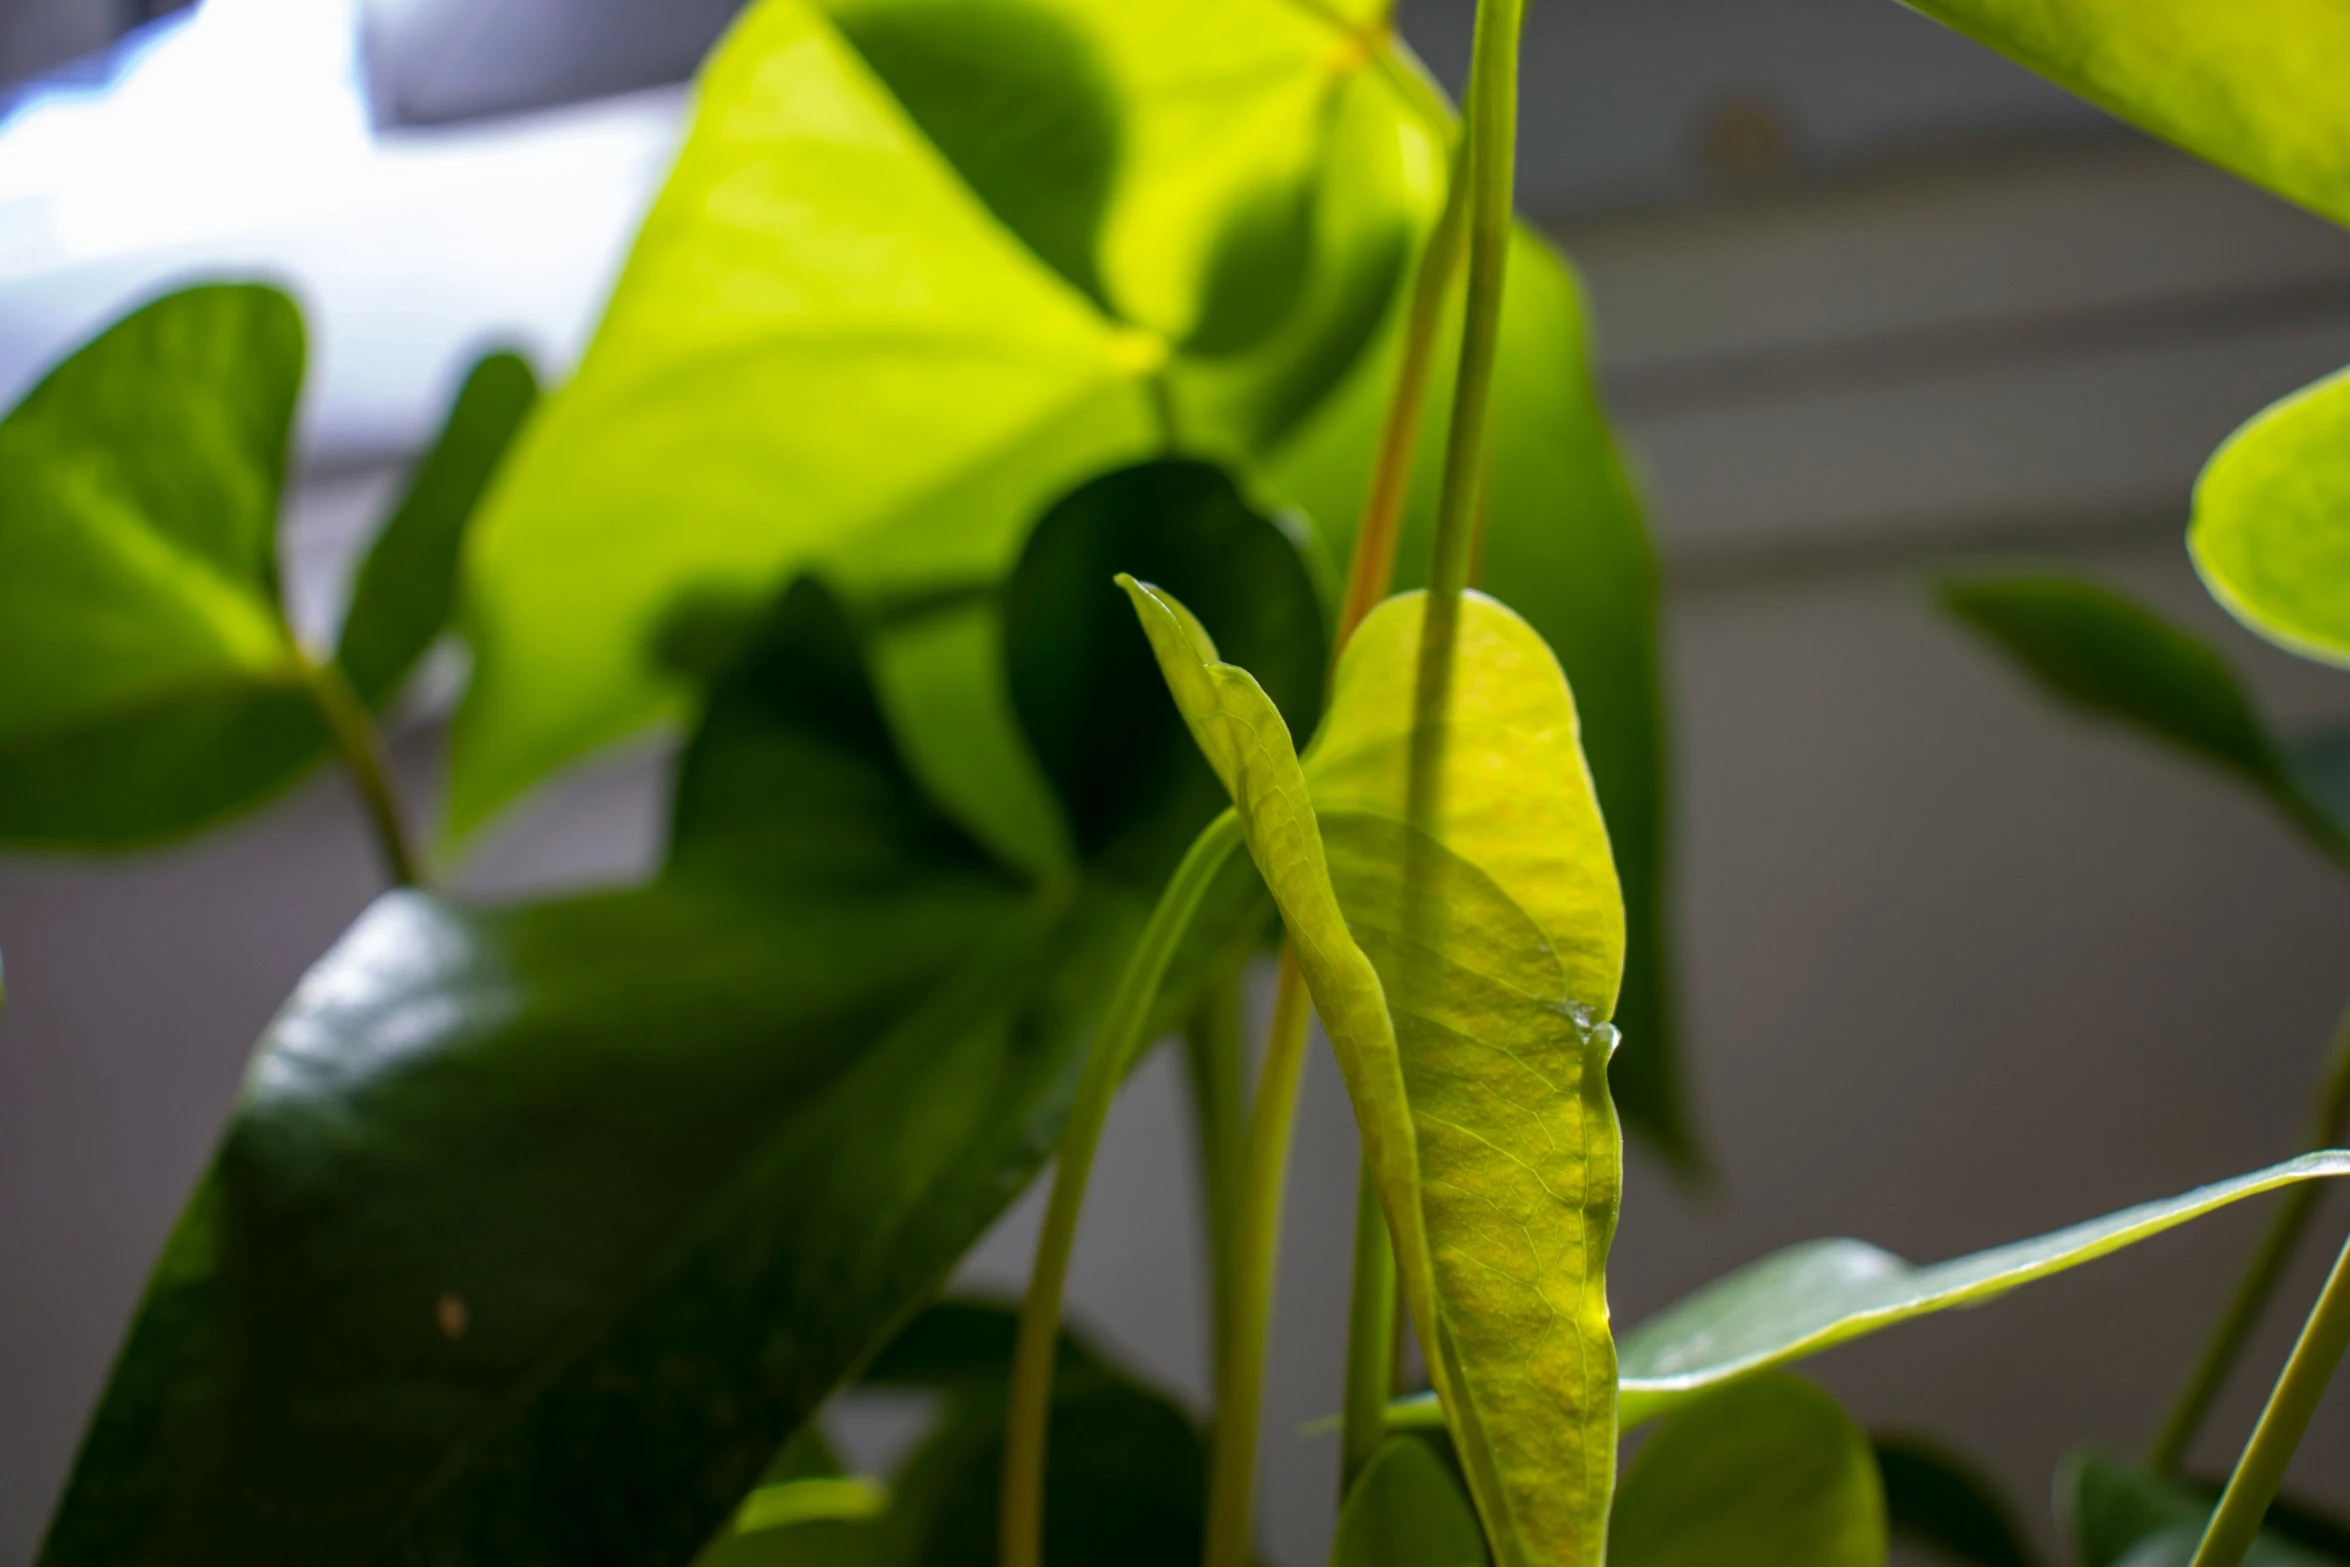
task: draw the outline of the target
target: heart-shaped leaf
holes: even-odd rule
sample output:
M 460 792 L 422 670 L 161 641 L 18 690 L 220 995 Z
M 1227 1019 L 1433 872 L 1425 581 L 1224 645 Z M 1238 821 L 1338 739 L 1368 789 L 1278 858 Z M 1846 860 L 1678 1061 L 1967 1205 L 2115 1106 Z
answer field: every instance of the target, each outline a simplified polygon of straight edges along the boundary
M 2235 432 L 2209 460 L 2196 486 L 2188 544 L 2198 570 L 2215 598 L 2256 632 L 2306 657 L 2337 665 L 2350 663 L 2350 373 L 2342 373 L 2304 389 L 2263 411 Z
M 1806 1356 L 1928 1313 L 1990 1299 L 2020 1285 L 2070 1269 L 2246 1198 L 2306 1180 L 2350 1174 L 2350 1151 L 2331 1149 L 2049 1233 L 1922 1268 L 1857 1239 L 1824 1239 L 1793 1246 L 1736 1271 L 1645 1321 L 1621 1341 L 1620 1417 L 1627 1427 L 1664 1413 L 1707 1388 Z
M 2089 582 L 2049 574 L 1951 579 L 1939 587 L 1943 606 L 1990 640 L 2058 699 L 2077 709 L 2136 728 L 2248 784 L 2329 855 L 2350 856 L 2350 820 L 2337 815 L 2291 745 L 2273 736 L 2226 659 L 2203 640 L 2117 593 Z
M 2350 15 L 2329 0 L 2234 0 L 2217 6 L 2200 0 L 1904 0 L 1907 4 L 1997 49 L 2113 113 L 2337 221 L 2350 224 L 2350 111 L 2339 90 L 2338 61 L 2350 56 Z
M 1323 296 L 1359 292 L 1364 268 L 1327 251 L 1360 247 L 1392 289 L 1400 242 L 1430 202 L 1431 134 L 1407 110 L 1353 21 L 1291 0 L 996 0 L 952 8 L 929 0 L 759 0 L 705 68 L 693 126 L 576 377 L 535 420 L 487 511 L 468 564 L 478 671 L 457 731 L 450 828 L 461 835 L 551 768 L 674 710 L 680 694 L 646 655 L 655 629 L 685 596 L 760 585 L 811 561 L 858 594 L 1001 579 L 1031 518 L 1085 475 L 1166 446 L 1245 450 L 1270 412 L 1235 388 L 1189 396 L 1185 369 L 1200 353 L 1266 387 L 1312 365 L 1325 385 L 1351 361 L 1377 316 L 1326 309 Z M 1360 160 L 1424 174 L 1382 222 L 1333 211 L 1323 189 L 1403 188 L 1353 173 Z M 1343 182 L 1323 162 L 1357 94 L 1386 136 L 1353 136 Z
M 1627 1471 L 1610 1530 L 1608 1561 L 1616 1567 L 1883 1567 L 1888 1549 L 1885 1509 L 1875 1459 L 1866 1436 L 1824 1390 L 1793 1376 L 1770 1375 L 1718 1390 L 1675 1414 L 1650 1439 Z
M 1613 1035 L 1598 1019 L 1613 999 L 1622 959 L 1622 912 L 1565 678 L 1525 622 L 1480 594 L 1463 599 L 1453 696 L 1432 792 L 1442 805 L 1419 824 L 1406 818 L 1421 596 L 1392 599 L 1363 622 L 1342 658 L 1325 727 L 1301 770 L 1277 714 L 1248 674 L 1224 662 L 1180 605 L 1140 585 L 1129 586 L 1178 704 L 1235 800 L 1258 865 L 1282 911 L 1347 1079 L 1396 1244 L 1404 1292 L 1438 1365 L 1449 1421 L 1502 1560 L 1595 1559 L 1614 1477 L 1613 1362 L 1603 1275 L 1620 1187 L 1620 1148 L 1604 1070 Z
M 0 425 L 0 621 L 9 628 L 9 655 L 0 674 L 0 841 L 43 847 L 107 848 L 169 838 L 248 808 L 291 783 L 326 753 L 328 734 L 309 693 L 307 667 L 279 609 L 276 542 L 279 503 L 304 353 L 301 317 L 283 293 L 251 285 L 215 285 L 164 296 L 122 319 L 51 372 Z

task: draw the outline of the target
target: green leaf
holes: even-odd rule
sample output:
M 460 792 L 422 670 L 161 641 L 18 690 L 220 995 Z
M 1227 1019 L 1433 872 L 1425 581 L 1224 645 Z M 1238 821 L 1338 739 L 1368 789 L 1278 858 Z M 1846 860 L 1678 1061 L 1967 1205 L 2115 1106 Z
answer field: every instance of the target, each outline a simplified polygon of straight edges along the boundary
M 484 913 L 411 893 L 382 899 L 306 979 L 264 1039 L 223 1142 L 153 1279 L 44 1547 L 44 1562 L 450 1559 L 688 1561 L 739 1504 L 779 1444 L 941 1279 L 1038 1167 L 1051 1145 L 1085 1028 L 1140 916 L 1130 899 L 1105 888 L 1025 890 L 928 806 L 896 755 L 836 604 L 805 585 L 786 595 L 712 702 L 681 772 L 674 868 L 650 888 Z
M 0 425 L 0 622 L 9 628 L 9 662 L 0 676 L 0 843 L 57 848 L 113 848 L 170 838 L 250 808 L 289 785 L 325 753 L 329 735 L 308 693 L 306 666 L 279 610 L 276 543 L 279 504 L 304 354 L 301 317 L 283 293 L 256 286 L 218 284 L 165 296 L 123 318 L 52 371 Z
M 2350 223 L 2350 111 L 2339 90 L 2337 62 L 2350 55 L 2350 14 L 2332 0 L 2237 0 L 2217 5 L 2198 0 L 1904 0 L 1908 5 L 1990 46 L 2115 114 L 2340 223 Z
M 2261 717 L 2225 657 L 2200 638 L 2110 589 L 2054 574 L 1947 579 L 1938 587 L 1942 605 L 2009 656 L 2052 695 L 2077 710 L 2125 724 L 2245 782 L 2330 854 L 2350 853 L 2350 836 Z
M 1280 906 L 1345 1074 L 1397 1243 L 1405 1296 L 1437 1357 L 1454 1435 L 1504 1560 L 1593 1558 L 1613 1483 L 1613 1358 L 1605 1307 L 1604 1266 L 1620 1189 L 1619 1143 L 1604 1072 L 1614 1034 L 1596 1021 L 1613 1001 L 1623 954 L 1622 910 L 1565 680 L 1545 645 L 1523 621 L 1481 594 L 1464 599 L 1451 712 L 1435 792 L 1442 806 L 1419 828 L 1404 819 L 1421 597 L 1391 599 L 1360 626 L 1339 666 L 1330 713 L 1303 770 L 1293 760 L 1288 733 L 1253 679 L 1227 663 L 1178 603 L 1129 584 L 1178 703 L 1238 807 L 1257 863 Z
M 2350 373 L 2340 373 L 2285 398 L 2241 426 L 2211 457 L 2197 483 L 2188 538 L 2191 556 L 2213 596 L 2255 632 L 2303 656 L 2336 665 L 2350 664 Z
M 1202 760 L 1161 680 L 1148 642 L 1113 579 L 1122 571 L 1162 585 L 1194 607 L 1221 644 L 1250 660 L 1292 730 L 1311 734 L 1320 714 L 1328 653 L 1322 601 L 1296 521 L 1259 512 L 1221 469 L 1204 462 L 1163 459 L 1112 472 L 1082 485 L 1049 509 L 1028 540 L 1007 592 L 1005 660 L 1014 708 L 1060 803 L 1080 857 L 1155 893 L 1202 827 L 1225 806 L 1223 787 Z
M 1427 1442 L 1410 1436 L 1392 1436 L 1381 1444 L 1347 1495 L 1339 1517 L 1331 1567 L 1484 1567 L 1488 1560 L 1483 1534 L 1471 1502 L 1454 1471 Z
M 2056 1477 L 2058 1513 L 2084 1567 L 2189 1567 L 2218 1495 L 2217 1487 L 2158 1476 L 2133 1463 L 2091 1451 L 2068 1454 Z M 2295 1540 L 2279 1525 L 2277 1508 L 2244 1559 L 2250 1567 L 2337 1567 L 2346 1558 Z
M 490 484 L 507 449 L 538 397 L 538 383 L 527 361 L 505 351 L 480 358 L 469 372 L 433 446 L 410 475 L 405 493 L 376 538 L 355 580 L 336 658 L 359 700 L 374 709 L 389 701 L 448 622 L 454 599 L 460 550 L 466 525 Z
M 1183 343 L 1204 330 L 1220 350 L 1249 346 L 1242 385 L 1173 401 L 1186 448 L 1233 449 L 1353 358 L 1377 313 L 1331 309 L 1367 272 L 1324 251 L 1343 242 L 1383 253 L 1392 288 L 1396 233 L 1424 203 L 1424 184 L 1385 226 L 1357 215 L 1313 224 L 1313 256 L 1259 244 L 1267 194 L 1314 187 L 1336 124 L 1333 97 L 1370 94 L 1386 138 L 1355 137 L 1356 157 L 1434 169 L 1428 139 L 1342 19 L 1286 0 L 997 0 L 952 8 L 932 0 L 759 0 L 705 67 L 694 123 L 576 377 L 531 424 L 468 545 L 467 588 L 478 669 L 457 729 L 449 830 L 460 838 L 551 769 L 677 710 L 682 693 L 647 652 L 677 602 L 820 563 L 845 590 L 866 597 L 976 578 L 1000 582 L 1031 519 L 1084 476 L 1164 447 L 1154 382 L 1182 382 Z M 1304 284 L 1264 281 L 1303 264 Z M 1032 819 L 1009 833 L 1034 849 Z M 1292 301 L 1266 320 L 1263 298 Z
M 2037 1567 L 2038 1560 L 2013 1509 L 1988 1478 L 1972 1464 L 1934 1442 L 1922 1438 L 1879 1434 L 1873 1440 L 1891 1534 L 1897 1539 L 1920 1548 L 1939 1559 L 1966 1567 Z
M 1824 1239 L 1790 1247 L 1726 1276 L 1647 1320 L 1621 1341 L 1620 1410 L 1626 1428 L 1655 1417 L 1713 1386 L 1798 1359 L 1931 1312 L 1988 1300 L 2023 1284 L 2075 1267 L 2248 1197 L 2306 1180 L 2350 1174 L 2350 1151 L 2329 1149 L 2049 1233 L 1922 1268 L 1857 1239 Z
M 1621 876 L 1629 937 L 1628 961 L 1614 1018 L 1627 1042 L 1609 1070 L 1625 1126 L 1687 1172 L 1703 1164 L 1678 1071 L 1668 910 L 1670 813 L 1667 734 L 1660 669 L 1657 571 L 1639 500 L 1607 426 L 1594 386 L 1583 304 L 1573 272 L 1550 246 L 1521 229 L 1511 252 L 1494 405 L 1494 450 L 1481 585 L 1524 617 L 1556 653 L 1575 692 L 1589 761 Z M 1359 521 L 1374 450 L 1393 384 L 1400 311 L 1382 347 L 1272 461 L 1273 480 L 1308 509 L 1342 551 Z M 1441 468 L 1432 441 L 1424 440 L 1399 553 L 1399 586 L 1414 587 L 1426 579 Z M 1433 388 L 1423 429 L 1442 430 L 1449 406 L 1449 382 Z M 1447 346 L 1437 361 L 1450 366 L 1458 354 Z
M 1888 1549 L 1885 1506 L 1868 1438 L 1824 1391 L 1796 1377 L 1774 1374 L 1714 1392 L 1675 1415 L 1650 1438 L 1626 1473 L 1610 1532 L 1608 1560 L 1616 1567 L 1883 1567 Z

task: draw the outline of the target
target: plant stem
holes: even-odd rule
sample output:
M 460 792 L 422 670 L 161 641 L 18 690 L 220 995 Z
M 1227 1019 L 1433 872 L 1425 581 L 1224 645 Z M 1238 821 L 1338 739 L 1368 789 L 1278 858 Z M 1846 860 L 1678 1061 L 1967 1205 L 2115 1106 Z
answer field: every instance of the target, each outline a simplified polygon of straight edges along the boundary
M 2302 1183 L 2286 1194 L 2150 1449 L 2147 1463 L 2160 1474 L 2179 1469 L 2233 1368 L 2287 1272 L 2324 1195 L 2319 1183 Z M 2350 1011 L 2346 1011 L 2336 1028 L 2321 1079 L 2309 1144 L 2313 1151 L 2338 1144 L 2350 1119 Z
M 1391 1396 L 1399 1331 L 1397 1274 L 1392 1244 L 1368 1161 L 1360 1166 L 1343 1406 L 1341 1488 L 1342 1501 L 1387 1434 L 1386 1406 Z
M 395 886 L 419 886 L 418 862 L 408 842 L 398 798 L 371 718 L 337 665 L 317 662 L 298 650 L 295 655 L 302 679 L 327 724 L 358 791 L 388 875 Z
M 1054 1182 L 1018 1329 L 1007 1418 L 1000 1526 L 1001 1567 L 1040 1567 L 1044 1469 L 1054 1362 L 1064 1284 L 1087 1182 L 1106 1118 L 1135 1052 L 1168 965 L 1208 887 L 1244 840 L 1237 814 L 1226 809 L 1195 840 L 1165 888 L 1125 965 L 1094 1043 L 1060 1141 Z
M 1204 1211 L 1208 1262 L 1212 1367 L 1219 1380 L 1229 1351 L 1228 1307 L 1234 1202 L 1243 1169 L 1245 1120 L 1244 1059 L 1240 984 L 1246 961 L 1244 953 L 1207 987 L 1184 1036 Z
M 1363 514 L 1356 536 L 1335 641 L 1341 649 L 1354 630 L 1389 591 L 1439 327 L 1458 266 L 1465 227 L 1466 182 L 1460 156 L 1457 152 L 1445 203 L 1422 256 L 1409 305 L 1397 377 L 1381 435 Z
M 2299 1442 L 2350 1339 L 2350 1244 L 2344 1246 L 2208 1525 L 2191 1567 L 2238 1567 L 2253 1540 L 2279 1488 Z
M 1217 1390 L 1204 1561 L 1207 1567 L 1251 1567 L 1253 1492 L 1263 1378 L 1289 1152 L 1302 1073 L 1310 1007 L 1293 945 L 1284 944 L 1273 1016 L 1248 1130 L 1244 1176 L 1235 1215 L 1228 1304 L 1230 1341 Z

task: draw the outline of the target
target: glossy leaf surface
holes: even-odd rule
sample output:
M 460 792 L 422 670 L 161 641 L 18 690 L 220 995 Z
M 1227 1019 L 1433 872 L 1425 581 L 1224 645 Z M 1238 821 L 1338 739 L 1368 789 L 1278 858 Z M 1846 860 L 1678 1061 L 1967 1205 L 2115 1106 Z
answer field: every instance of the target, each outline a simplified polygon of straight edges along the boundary
M 1936 1443 L 1921 1437 L 1877 1435 L 1873 1441 L 1892 1536 L 1958 1567 L 2036 1567 L 2039 1561 L 2011 1504 L 1975 1466 Z
M 2235 0 L 2218 6 L 2199 0 L 1905 0 L 1911 7 L 1966 33 L 2119 116 L 2341 223 L 2350 224 L 2350 111 L 2339 91 L 2338 62 L 2350 55 L 2350 15 L 2331 0 Z
M 1874 1456 L 1866 1437 L 1827 1393 L 1796 1377 L 1772 1374 L 1721 1389 L 1675 1414 L 1652 1436 L 1629 1468 L 1615 1509 L 1608 1559 L 1613 1567 L 1883 1567 L 1888 1548 L 1885 1512 Z
M 2350 1174 L 2350 1152 L 2331 1149 L 2049 1233 L 1922 1268 L 1857 1239 L 1826 1239 L 1787 1248 L 1727 1276 L 1642 1323 L 1621 1340 L 1620 1411 L 1626 1427 L 1661 1414 L 1707 1388 L 1821 1351 L 1924 1314 L 1990 1299 L 2012 1288 L 2075 1267 L 2248 1197 L 2306 1180 Z
M 1460 1479 L 1428 1442 L 1408 1436 L 1393 1436 L 1381 1445 L 1347 1494 L 1340 1513 L 1331 1559 L 1332 1567 L 1485 1567 L 1488 1560 L 1482 1528 Z
M 300 657 L 279 611 L 276 542 L 279 503 L 304 353 L 301 319 L 291 301 L 273 289 L 225 284 L 170 294 L 126 316 L 51 372 L 0 425 L 0 623 L 8 628 L 9 656 L 0 680 L 0 841 L 48 847 L 118 847 L 177 835 L 247 808 L 287 785 L 324 753 L 328 737 L 306 691 Z
M 1669 827 L 1668 736 L 1661 691 L 1657 572 L 1640 502 L 1608 429 L 1593 380 L 1584 307 L 1577 281 L 1558 253 L 1523 230 L 1511 250 L 1494 400 L 1494 450 L 1481 585 L 1527 620 L 1559 657 L 1575 693 L 1589 765 L 1606 818 L 1626 908 L 1630 950 L 1614 1017 L 1626 1040 L 1609 1072 L 1626 1127 L 1686 1171 L 1703 1160 L 1677 1071 L 1667 910 Z M 1271 463 L 1275 479 L 1321 522 L 1341 554 L 1356 525 L 1394 375 L 1393 330 L 1383 349 Z M 1430 434 L 1416 466 L 1398 563 L 1398 585 L 1416 587 L 1427 572 L 1441 466 Z M 1442 431 L 1449 406 L 1449 381 L 1433 388 L 1423 430 Z M 1439 348 L 1437 363 L 1454 364 L 1458 348 Z
M 2245 782 L 2329 853 L 2350 853 L 2350 835 L 2289 747 L 2273 736 L 2227 660 L 2208 643 L 2123 596 L 2090 582 L 2055 575 L 1948 580 L 1939 589 L 1943 606 L 2008 655 L 2046 690 L 2073 708 L 2135 728 Z
M 1341 662 L 1325 727 L 1303 771 L 1271 706 L 1248 674 L 1223 662 L 1180 605 L 1139 586 L 1133 592 L 1177 700 L 1238 806 L 1258 865 L 1281 907 L 1353 1095 L 1397 1245 L 1406 1294 L 1438 1358 L 1456 1440 L 1503 1559 L 1596 1560 L 1613 1479 L 1613 1350 L 1605 1318 L 1604 1267 L 1620 1189 L 1619 1145 L 1603 1069 L 1613 1035 L 1595 1019 L 1613 999 L 1622 957 L 1622 916 L 1604 831 L 1578 747 L 1574 704 L 1556 662 L 1525 622 L 1481 595 L 1464 599 L 1454 695 L 1436 791 L 1443 804 L 1421 827 L 1406 822 L 1411 696 L 1423 602 L 1416 594 L 1390 601 L 1362 623 Z
M 537 379 L 526 361 L 511 352 L 486 355 L 471 368 L 434 443 L 410 476 L 404 493 L 374 541 L 356 577 L 335 656 L 357 696 L 372 709 L 389 701 L 451 618 L 463 535 L 509 446 L 538 398 Z
M 748 10 L 705 69 L 693 126 L 576 378 L 537 418 L 483 518 L 468 567 L 480 668 L 457 736 L 452 825 L 461 834 L 551 768 L 674 710 L 678 695 L 645 656 L 650 634 L 683 596 L 762 583 L 814 560 L 859 594 L 1001 576 L 1036 513 L 1085 475 L 1163 447 L 1151 383 L 1194 350 L 1230 356 L 1266 336 L 1267 378 L 1308 359 L 1352 359 L 1343 319 L 1299 344 L 1271 326 L 1308 314 L 1323 258 L 1288 241 L 1282 211 L 1313 206 L 1333 95 L 1372 94 L 1387 131 L 1364 155 L 1433 171 L 1425 138 L 1339 18 L 1283 0 L 996 0 L 960 8 L 919 0 L 765 0 Z M 1187 447 L 1246 445 L 1250 430 L 1188 405 L 1175 418 Z
M 1080 1036 L 1138 915 L 1124 898 L 1096 890 L 1025 890 L 934 809 L 903 771 L 836 605 L 806 584 L 789 593 L 719 689 L 682 769 L 672 870 L 651 888 L 481 914 L 413 894 L 383 899 L 312 973 L 265 1038 L 221 1149 L 159 1267 L 49 1536 L 44 1561 L 493 1558 L 509 1561 L 688 1561 L 751 1487 L 777 1444 L 943 1275 L 1035 1170 L 1050 1145 Z
M 2068 1455 L 2055 1481 L 2058 1512 L 2083 1567 L 2189 1567 L 2217 1498 L 2217 1489 L 2158 1476 L 2133 1463 L 2092 1451 Z M 2337 1567 L 2348 1558 L 2291 1537 L 2276 1521 L 2278 1508 L 2245 1557 L 2246 1567 Z
M 2277 403 L 2242 426 L 2210 459 L 2196 487 L 2189 543 L 2196 566 L 2216 599 L 2255 631 L 2304 656 L 2338 665 L 2350 663 L 2350 374 L 2336 374 Z

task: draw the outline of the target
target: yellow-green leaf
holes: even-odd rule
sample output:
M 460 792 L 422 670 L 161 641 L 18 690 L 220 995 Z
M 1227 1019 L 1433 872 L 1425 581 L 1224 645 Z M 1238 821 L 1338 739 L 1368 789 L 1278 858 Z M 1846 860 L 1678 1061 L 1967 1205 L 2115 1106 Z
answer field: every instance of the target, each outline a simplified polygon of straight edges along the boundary
M 2343 62 L 2350 57 L 2350 10 L 2335 0 L 1906 0 L 1913 8 L 1979 40 L 2115 114 L 2329 217 L 2350 224 L 2350 97 L 2342 92 Z
M 2253 630 L 2297 653 L 2337 665 L 2350 664 L 2350 372 L 2342 372 L 2292 395 L 2245 423 L 2209 460 L 2196 486 L 2189 552 L 2214 597 Z

